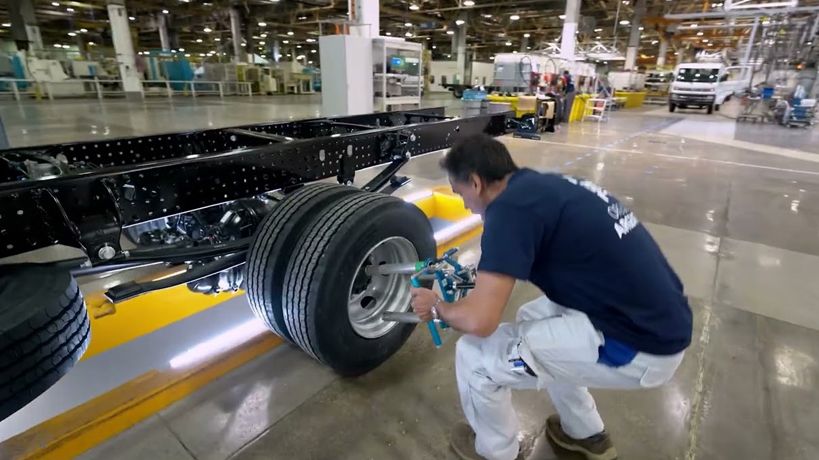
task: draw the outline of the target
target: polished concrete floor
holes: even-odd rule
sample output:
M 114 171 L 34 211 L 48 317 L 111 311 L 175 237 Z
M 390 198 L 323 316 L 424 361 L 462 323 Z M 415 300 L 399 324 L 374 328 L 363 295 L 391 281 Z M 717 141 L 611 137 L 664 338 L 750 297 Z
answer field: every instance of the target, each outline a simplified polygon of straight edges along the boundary
M 642 391 L 592 391 L 623 459 L 819 459 L 819 282 L 819 155 L 794 136 L 816 136 L 816 131 L 766 127 L 764 143 L 755 141 L 727 115 L 693 112 L 669 114 L 664 107 L 614 113 L 608 123 L 577 123 L 539 141 L 504 138 L 519 165 L 583 176 L 595 181 L 630 205 L 650 230 L 685 283 L 695 314 L 695 338 L 674 380 L 662 388 Z M 443 348 L 435 351 L 425 331 L 418 329 L 404 348 L 380 368 L 358 379 L 341 379 L 293 348 L 284 346 L 238 369 L 82 456 L 86 459 L 453 459 L 445 434 L 462 416 L 457 400 L 453 369 L 454 335 Z M 276 119 L 315 115 L 317 98 L 295 98 L 231 102 L 214 101 L 215 107 L 152 105 L 151 109 L 119 103 L 105 108 L 108 120 L 120 130 L 141 133 Z M 57 141 L 59 134 L 71 139 L 94 136 L 87 124 L 99 122 L 99 115 L 86 115 L 93 121 L 73 121 L 80 116 L 60 113 L 66 102 L 34 107 L 0 106 L 13 143 L 18 145 Z M 519 391 L 513 400 L 525 429 L 536 430 L 553 409 L 545 393 Z M 414 159 L 404 170 L 424 185 L 446 180 L 437 165 L 440 153 Z M 25 123 L 37 127 L 37 115 L 8 117 L 9 111 L 32 114 L 42 112 L 50 138 L 17 133 Z M 511 318 L 518 306 L 539 294 L 531 285 L 519 283 L 506 315 Z M 541 442 L 533 459 L 578 458 Z M 474 258 L 477 253 L 475 241 L 466 248 Z

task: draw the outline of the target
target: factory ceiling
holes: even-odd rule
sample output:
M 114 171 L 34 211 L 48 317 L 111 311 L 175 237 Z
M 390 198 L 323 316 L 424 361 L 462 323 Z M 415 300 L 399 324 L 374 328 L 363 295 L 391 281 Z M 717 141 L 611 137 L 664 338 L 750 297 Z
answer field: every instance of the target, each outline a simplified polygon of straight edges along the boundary
M 242 14 L 244 44 L 262 55 L 271 53 L 273 42 L 278 41 L 283 52 L 308 53 L 316 51 L 318 36 L 342 30 L 347 17 L 348 2 L 339 0 L 292 1 L 288 0 L 127 0 L 126 7 L 131 20 L 135 48 L 139 51 L 160 50 L 159 19 L 162 15 L 168 25 L 172 48 L 197 56 L 204 53 L 228 54 L 232 51 L 229 8 L 234 4 Z M 542 49 L 560 39 L 566 1 L 534 0 L 507 1 L 489 0 L 399 0 L 380 2 L 381 34 L 428 43 L 435 59 L 445 59 L 452 54 L 452 30 L 466 26 L 468 47 L 478 59 L 486 59 L 498 52 L 505 52 Z M 735 47 L 749 35 L 753 20 L 747 17 L 718 17 L 685 20 L 665 18 L 669 14 L 720 13 L 724 4 L 699 0 L 647 0 L 645 17 L 642 21 L 640 63 L 655 61 L 661 40 L 668 40 L 670 63 L 676 50 L 692 47 L 712 51 Z M 105 0 L 64 1 L 60 0 L 34 0 L 36 18 L 46 47 L 64 44 L 83 46 L 89 53 L 113 53 Z M 636 0 L 583 0 L 581 4 L 581 18 L 578 29 L 578 43 L 590 45 L 598 41 L 623 49 L 627 42 L 635 12 Z M 0 5 L 0 40 L 9 36 L 8 1 Z M 799 7 L 819 7 L 819 0 L 800 0 Z M 809 21 L 816 12 L 805 12 L 801 14 Z

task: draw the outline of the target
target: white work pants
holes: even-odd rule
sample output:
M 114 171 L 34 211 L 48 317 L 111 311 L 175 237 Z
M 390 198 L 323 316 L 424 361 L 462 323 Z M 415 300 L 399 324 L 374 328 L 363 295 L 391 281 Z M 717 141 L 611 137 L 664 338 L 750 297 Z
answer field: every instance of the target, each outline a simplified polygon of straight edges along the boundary
M 586 314 L 555 304 L 544 296 L 520 307 L 515 324 L 503 323 L 489 338 L 465 335 L 458 340 L 456 351 L 456 375 L 463 411 L 476 436 L 476 451 L 489 460 L 510 460 L 516 457 L 519 447 L 517 418 L 511 403 L 511 389 L 546 389 L 561 419 L 562 426 L 566 434 L 579 440 L 601 432 L 604 426 L 588 388 L 625 389 L 649 388 L 661 385 L 671 379 L 683 357 L 683 353 L 666 356 L 638 353 L 631 363 L 617 368 L 598 363 L 598 348 L 603 342 L 603 335 L 594 328 Z M 522 358 L 538 376 L 532 376 L 514 362 Z

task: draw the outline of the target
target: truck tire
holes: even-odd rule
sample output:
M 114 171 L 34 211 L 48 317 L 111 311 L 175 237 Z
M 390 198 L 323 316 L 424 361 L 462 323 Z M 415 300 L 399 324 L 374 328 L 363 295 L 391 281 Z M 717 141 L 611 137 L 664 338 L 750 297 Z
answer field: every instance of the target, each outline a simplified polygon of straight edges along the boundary
M 714 110 L 714 104 L 707 106 L 707 114 L 712 114 Z
M 410 275 L 367 275 L 365 270 L 368 265 L 413 262 L 433 257 L 436 247 L 430 222 L 418 208 L 394 197 L 371 193 L 363 193 L 343 198 L 327 208 L 303 236 L 288 267 L 285 279 L 284 316 L 295 343 L 310 355 L 329 366 L 341 375 L 353 376 L 365 373 L 381 364 L 400 348 L 414 329 L 414 325 L 381 321 L 381 314 L 386 311 L 407 311 L 410 307 Z
M 0 269 L 0 420 L 7 418 L 43 393 L 69 371 L 86 350 L 90 339 L 90 324 L 83 298 L 76 282 L 68 271 L 55 269 L 51 267 L 17 266 Z
M 669 106 L 669 112 L 674 113 L 676 109 L 676 104 L 672 103 L 670 103 Z
M 255 315 L 280 337 L 292 343 L 292 339 L 282 317 L 282 287 L 288 262 L 292 258 L 297 243 L 301 235 L 309 229 L 312 223 L 322 213 L 324 208 L 341 198 L 361 191 L 352 187 L 323 183 L 307 185 L 288 195 L 264 218 L 257 229 L 247 258 L 246 287 L 248 300 Z

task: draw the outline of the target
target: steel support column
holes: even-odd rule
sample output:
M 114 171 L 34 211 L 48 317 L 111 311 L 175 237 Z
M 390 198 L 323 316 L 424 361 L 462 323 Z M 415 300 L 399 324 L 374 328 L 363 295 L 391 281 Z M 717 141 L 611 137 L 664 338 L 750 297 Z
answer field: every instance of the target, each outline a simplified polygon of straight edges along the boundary
M 631 70 L 635 69 L 641 34 L 642 20 L 646 11 L 645 0 L 637 0 L 634 10 L 634 15 L 631 24 L 631 30 L 626 54 L 626 58 L 624 66 L 624 70 Z
M 170 40 L 168 30 L 168 15 L 160 13 L 157 19 L 157 23 L 159 31 L 161 47 L 163 51 L 170 51 Z
M 565 17 L 562 31 L 561 48 L 561 57 L 570 61 L 574 61 L 576 53 L 576 36 L 580 14 L 581 0 L 567 0 L 566 4 Z
M 129 28 L 129 22 L 124 0 L 108 0 L 107 7 L 113 42 L 123 87 L 124 92 L 127 98 L 142 98 L 143 94 L 143 90 L 141 80 L 135 64 L 135 55 L 131 36 Z
M 244 48 L 242 43 L 241 26 L 242 21 L 240 12 L 237 6 L 231 6 L 229 10 L 231 29 L 231 38 L 233 45 L 234 55 L 233 62 L 236 63 L 244 62 L 246 60 L 244 56 L 245 56 Z
M 457 37 L 455 53 L 456 63 L 457 67 L 456 72 L 461 84 L 469 84 L 468 70 L 466 66 L 466 39 L 467 33 L 466 28 L 466 24 L 457 27 L 455 37 Z
M 668 38 L 661 38 L 660 41 L 659 49 L 656 62 L 656 67 L 661 67 L 665 66 L 666 62 L 666 57 L 668 50 Z

